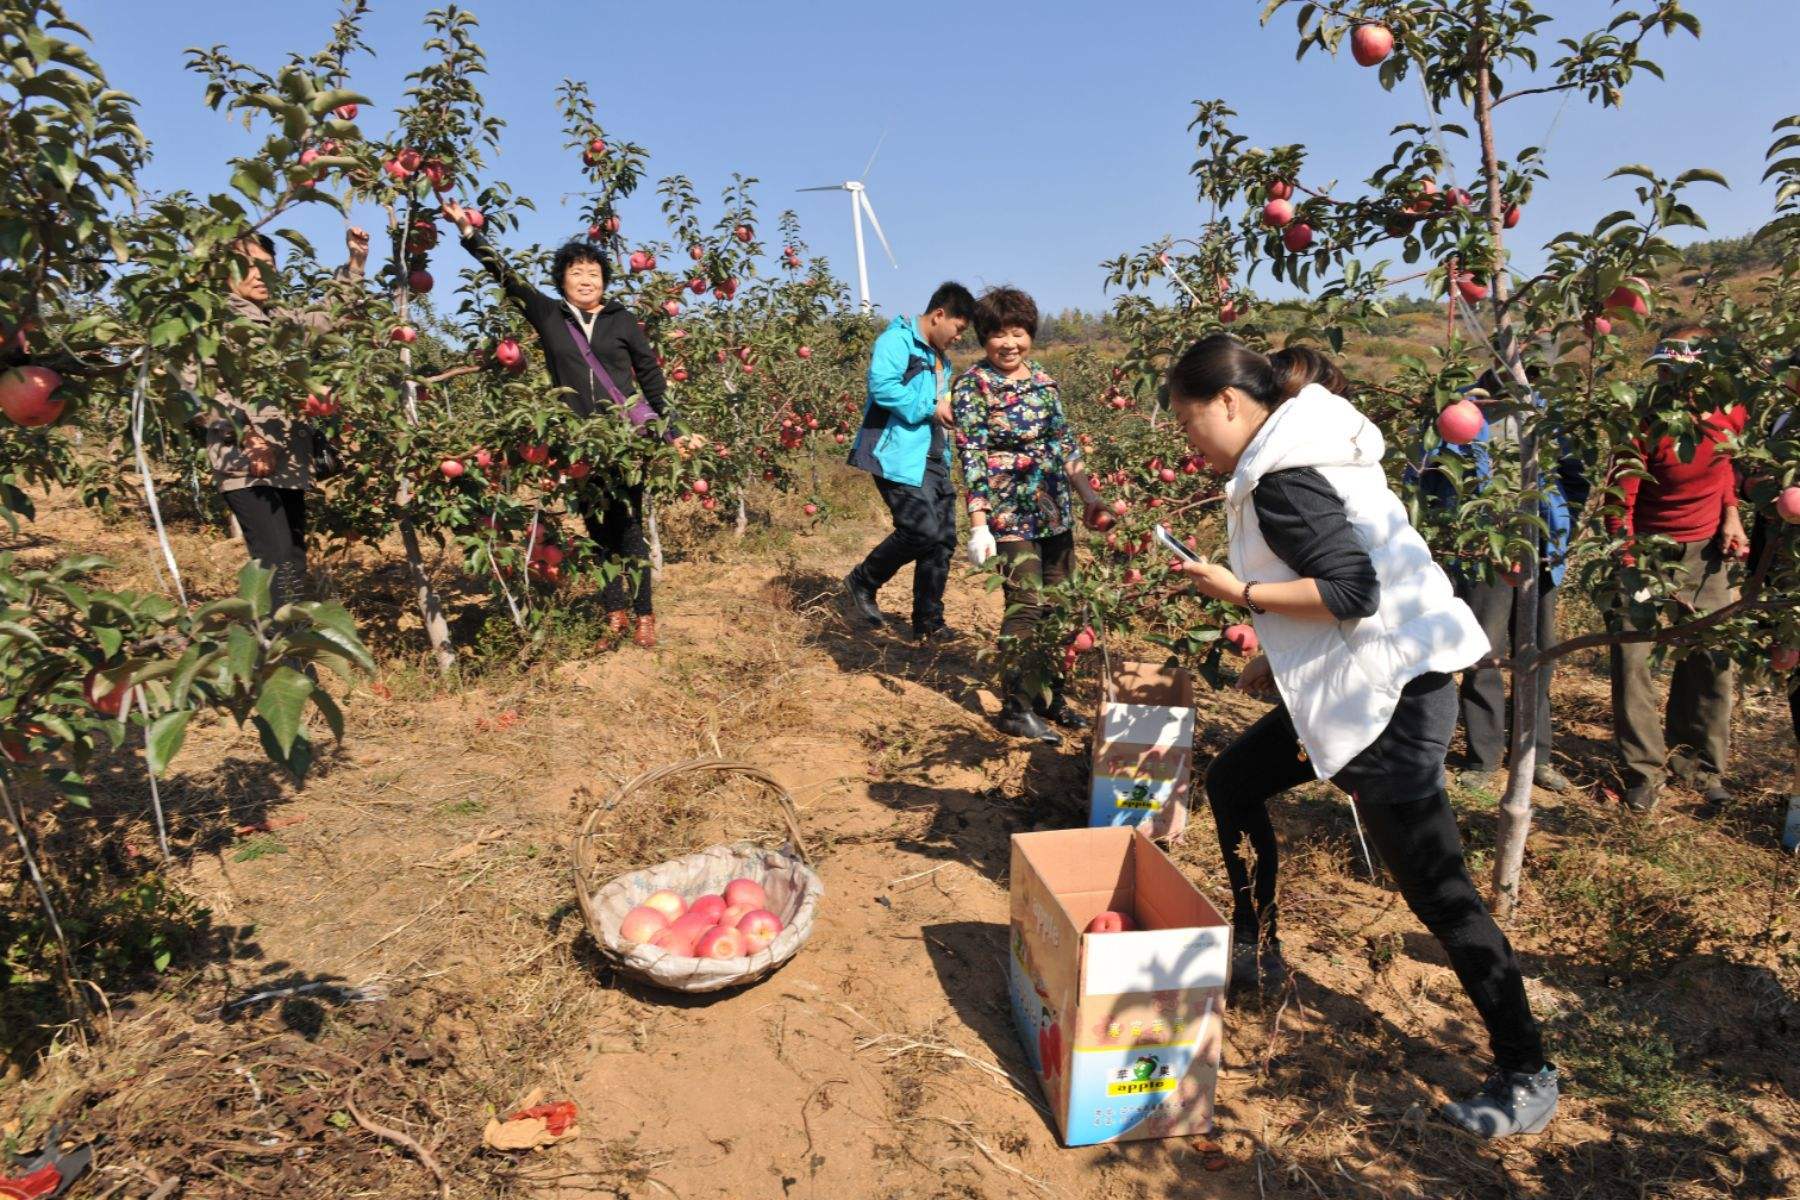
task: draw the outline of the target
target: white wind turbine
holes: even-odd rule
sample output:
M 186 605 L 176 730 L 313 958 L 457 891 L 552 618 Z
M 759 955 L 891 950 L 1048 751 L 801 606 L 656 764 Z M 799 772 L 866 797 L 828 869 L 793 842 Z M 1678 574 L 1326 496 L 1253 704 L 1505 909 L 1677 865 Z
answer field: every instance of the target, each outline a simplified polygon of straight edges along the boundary
M 872 310 L 870 296 L 862 220 L 864 213 L 893 265 L 897 270 L 898 264 L 884 235 L 867 194 L 864 182 L 886 136 L 885 129 L 860 178 L 842 183 L 797 189 L 803 192 L 841 190 L 848 193 L 852 210 L 861 309 L 866 313 Z

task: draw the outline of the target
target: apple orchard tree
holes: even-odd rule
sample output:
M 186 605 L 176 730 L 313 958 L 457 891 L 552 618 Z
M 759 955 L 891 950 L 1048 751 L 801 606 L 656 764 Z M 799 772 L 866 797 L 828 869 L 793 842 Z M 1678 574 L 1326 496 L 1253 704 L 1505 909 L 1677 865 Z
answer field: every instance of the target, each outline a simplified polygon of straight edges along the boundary
M 1634 443 L 1663 432 L 1691 452 L 1707 410 L 1741 402 L 1751 409 L 1751 427 L 1732 449 L 1758 512 L 1797 480 L 1796 429 L 1768 436 L 1784 398 L 1782 364 L 1800 343 L 1800 120 L 1779 125 L 1768 175 L 1780 181 L 1777 218 L 1760 232 L 1783 267 L 1744 298 L 1711 283 L 1698 290 L 1696 319 L 1716 331 L 1704 360 L 1657 387 L 1642 366 L 1646 330 L 1670 304 L 1662 279 L 1679 256 L 1670 235 L 1704 225 L 1690 194 L 1726 181 L 1704 168 L 1667 179 L 1631 164 L 1616 173 L 1637 179 L 1635 206 L 1602 216 L 1590 232 L 1560 232 L 1544 244 L 1545 267 L 1526 278 L 1509 269 L 1508 238 L 1527 225 L 1533 184 L 1546 177 L 1542 148 L 1523 145 L 1504 158 L 1507 105 L 1525 96 L 1563 93 L 1613 108 L 1640 73 L 1662 74 L 1643 52 L 1652 38 L 1699 33 L 1699 22 L 1676 1 L 1616 14 L 1603 31 L 1559 41 L 1541 66 L 1539 49 L 1549 17 L 1527 0 L 1375 0 L 1338 4 L 1273 0 L 1263 19 L 1292 10 L 1302 53 L 1343 47 L 1388 90 L 1412 82 L 1421 91 L 1420 121 L 1396 127 L 1386 161 L 1374 165 L 1362 188 L 1343 188 L 1309 173 L 1303 144 L 1254 149 L 1229 124 L 1236 114 L 1220 100 L 1196 104 L 1197 161 L 1192 170 L 1207 215 L 1193 238 L 1167 239 L 1107 264 L 1126 341 L 1125 391 L 1147 396 L 1173 355 L 1194 338 L 1234 323 L 1251 342 L 1315 339 L 1338 351 L 1384 314 L 1383 297 L 1394 284 L 1419 279 L 1447 302 L 1453 336 L 1431 359 L 1406 358 L 1390 380 L 1358 382 L 1359 403 L 1387 436 L 1390 472 L 1440 556 L 1519 587 L 1520 633 L 1509 659 L 1515 710 L 1494 877 L 1497 910 L 1506 917 L 1516 902 L 1531 807 L 1535 675 L 1552 661 L 1577 649 L 1628 640 L 1705 645 L 1753 661 L 1800 639 L 1794 611 L 1800 583 L 1793 537 L 1775 537 L 1734 605 L 1698 620 L 1672 600 L 1673 581 L 1657 576 L 1592 517 L 1571 551 L 1585 589 L 1630 604 L 1655 627 L 1644 633 L 1597 633 L 1541 648 L 1534 643 L 1538 572 L 1522 567 L 1541 561 L 1540 500 L 1557 457 L 1577 453 L 1600 485 L 1643 467 Z M 1496 370 L 1506 392 L 1488 414 L 1518 417 L 1522 435 L 1485 490 L 1462 478 L 1454 519 L 1420 502 L 1416 473 L 1443 441 L 1432 419 L 1487 369 Z M 1315 296 L 1303 304 L 1267 305 L 1233 282 L 1261 270 Z M 1597 515 L 1618 511 L 1617 488 L 1597 490 Z M 1174 305 L 1160 305 L 1146 292 L 1157 284 L 1176 288 Z
M 144 200 L 134 181 L 148 154 L 128 97 L 110 88 L 83 45 L 87 37 L 54 0 L 6 0 L 0 9 L 0 321 L 7 329 L 0 381 L 0 517 L 15 531 L 35 516 L 24 486 L 65 485 L 93 506 L 109 506 L 122 464 L 75 443 L 79 431 L 102 443 L 122 426 L 153 514 L 156 496 L 143 447 L 145 424 L 156 419 L 151 381 L 172 363 L 209 356 L 238 395 L 253 395 L 260 379 L 272 387 L 304 369 L 305 347 L 253 333 L 216 302 L 241 264 L 228 247 L 235 236 L 278 217 L 284 203 L 247 207 L 229 196 Z M 302 602 L 271 611 L 268 572 L 247 566 L 234 596 L 190 604 L 171 553 L 167 559 L 168 596 L 110 589 L 94 579 L 109 564 L 91 554 L 38 560 L 0 553 L 0 806 L 47 918 L 44 936 L 21 950 L 23 963 L 54 962 L 75 1009 L 85 1007 L 73 956 L 32 841 L 51 814 L 31 810 L 40 797 L 87 805 L 87 774 L 96 756 L 137 741 L 142 744 L 161 846 L 169 853 L 155 781 L 179 750 L 194 714 L 210 710 L 253 725 L 268 756 L 302 778 L 314 755 L 304 716 L 309 705 L 341 736 L 343 715 L 315 678 L 318 665 L 347 674 L 372 664 L 341 606 Z M 260 103 L 284 113 L 288 132 L 268 145 L 269 162 L 285 164 L 297 139 L 331 106 L 312 78 L 299 70 L 267 82 Z

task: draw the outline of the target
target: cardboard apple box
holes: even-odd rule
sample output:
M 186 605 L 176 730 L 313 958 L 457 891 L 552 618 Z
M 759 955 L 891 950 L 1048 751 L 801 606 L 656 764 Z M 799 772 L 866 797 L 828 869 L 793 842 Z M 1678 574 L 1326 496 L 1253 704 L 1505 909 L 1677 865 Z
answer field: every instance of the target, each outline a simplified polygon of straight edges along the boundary
M 1174 837 L 1185 828 L 1191 781 L 1194 722 L 1194 690 L 1191 676 L 1183 669 L 1147 663 L 1120 662 L 1106 674 L 1093 744 L 1089 826 L 1142 825 L 1157 838 Z
M 1231 930 L 1220 914 L 1140 828 L 1089 828 L 1018 834 L 1011 838 L 1010 991 L 1015 1023 L 1066 1146 L 1203 1133 L 1211 1129 L 1219 1065 Z M 1083 934 L 1092 918 L 1108 909 L 1133 916 L 1138 932 Z

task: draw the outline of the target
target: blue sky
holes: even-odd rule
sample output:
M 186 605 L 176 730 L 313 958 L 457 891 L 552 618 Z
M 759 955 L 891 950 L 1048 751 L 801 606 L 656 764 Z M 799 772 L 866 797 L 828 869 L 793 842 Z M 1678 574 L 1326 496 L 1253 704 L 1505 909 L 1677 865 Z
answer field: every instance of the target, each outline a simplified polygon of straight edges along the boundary
M 580 228 L 560 197 L 583 184 L 556 122 L 554 87 L 566 76 L 588 81 L 609 131 L 649 147 L 651 179 L 684 172 L 712 202 L 735 170 L 757 177 L 765 221 L 787 206 L 799 211 L 809 241 L 847 281 L 855 274 L 849 217 L 842 193 L 795 194 L 794 188 L 855 177 L 885 127 L 889 134 L 867 183 L 901 267 L 894 271 L 871 241 L 871 294 L 887 313 L 915 311 L 939 279 L 1023 285 L 1048 309 L 1105 306 L 1100 260 L 1199 224 L 1189 176 L 1191 100 L 1224 97 L 1239 113 L 1238 128 L 1258 144 L 1309 143 L 1318 178 L 1358 181 L 1387 157 L 1387 130 L 1424 114 L 1416 83 L 1388 92 L 1347 57 L 1295 60 L 1292 17 L 1259 26 L 1262 0 L 1155 0 L 1108 4 L 1059 0 L 1016 6 L 666 0 L 638 4 L 476 0 L 490 72 L 483 86 L 490 110 L 508 123 L 491 171 L 539 203 L 518 237 L 550 243 Z M 1630 201 L 1629 182 L 1605 180 L 1614 165 L 1640 161 L 1663 173 L 1701 165 L 1725 172 L 1733 190 L 1702 189 L 1696 197 L 1715 234 L 1740 235 L 1767 220 L 1773 193 L 1758 181 L 1772 122 L 1800 106 L 1793 79 L 1800 10 L 1794 0 L 1690 0 L 1706 36 L 1652 44 L 1669 81 L 1642 76 L 1621 112 L 1570 101 L 1550 136 L 1551 183 L 1539 189 L 1514 246 L 1526 268 L 1541 241 Z M 184 47 L 224 43 L 239 58 L 272 70 L 289 50 L 314 51 L 337 11 L 331 1 L 69 0 L 70 15 L 88 26 L 112 81 L 142 101 L 141 121 L 155 148 L 150 187 L 222 188 L 227 156 L 250 145 L 241 128 L 203 107 L 201 80 L 183 69 Z M 357 60 L 353 84 L 377 101 L 360 121 L 373 134 L 421 58 L 423 1 L 377 0 L 366 32 L 379 57 Z M 1541 144 L 1558 112 L 1557 98 L 1526 98 L 1502 109 L 1504 149 Z M 1602 26 L 1613 8 L 1602 0 L 1542 0 L 1556 37 Z M 661 228 L 652 181 L 625 210 L 626 231 Z M 339 219 L 319 208 L 300 227 L 316 237 L 335 238 Z M 1466 181 L 1477 159 L 1472 150 L 1458 161 Z

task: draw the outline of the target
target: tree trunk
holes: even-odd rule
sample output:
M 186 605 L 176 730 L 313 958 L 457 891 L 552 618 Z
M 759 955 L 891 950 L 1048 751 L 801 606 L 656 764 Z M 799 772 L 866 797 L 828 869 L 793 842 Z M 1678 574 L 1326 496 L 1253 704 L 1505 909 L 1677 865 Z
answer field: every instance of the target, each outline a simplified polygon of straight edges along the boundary
M 399 523 L 409 575 L 415 591 L 423 625 L 440 673 L 448 674 L 455 667 L 456 655 L 441 602 L 430 580 L 415 527 L 410 518 L 403 517 Z M 412 352 L 410 345 L 402 344 L 400 354 L 403 369 L 408 375 L 403 387 L 404 405 L 408 423 L 418 424 L 417 385 L 411 378 Z M 396 318 L 401 325 L 410 321 L 410 296 L 406 272 L 398 271 L 400 285 L 396 300 Z M 405 233 L 413 218 L 414 206 L 410 199 L 395 233 L 395 262 L 400 264 Z M 409 481 L 402 478 L 398 490 L 398 500 L 402 508 L 411 500 L 412 492 Z
M 456 653 L 451 640 L 447 620 L 426 568 L 416 531 L 410 519 L 402 518 L 399 527 L 405 550 L 408 571 L 415 589 L 424 627 L 439 670 L 447 675 L 456 664 Z
M 746 504 L 743 491 L 740 489 L 737 494 L 736 501 L 736 512 L 734 524 L 734 536 L 740 540 L 746 535 L 748 522 Z
M 1521 467 L 1521 514 L 1531 542 L 1511 624 L 1514 631 L 1510 659 L 1516 664 L 1511 671 L 1511 710 L 1507 785 L 1500 808 L 1492 883 L 1494 912 L 1499 922 L 1509 923 L 1516 906 L 1532 812 L 1536 746 L 1537 635 L 1541 549 L 1536 529 L 1538 476 L 1537 461 L 1538 417 L 1533 410 L 1520 419 L 1518 451 Z M 1485 40 L 1478 36 L 1470 51 L 1476 60 L 1475 110 L 1482 154 L 1488 220 L 1495 252 L 1489 271 L 1495 308 L 1494 345 L 1520 394 L 1529 398 L 1532 390 L 1520 357 L 1515 319 L 1506 307 L 1509 289 L 1503 243 L 1504 201 L 1492 119 L 1491 60 Z M 1477 7 L 1477 29 L 1485 29 L 1488 14 L 1486 3 Z

